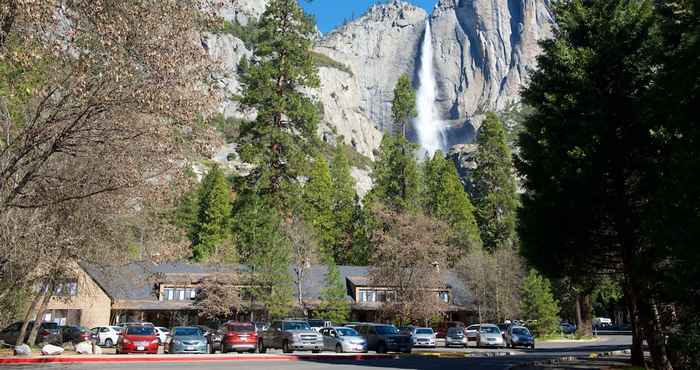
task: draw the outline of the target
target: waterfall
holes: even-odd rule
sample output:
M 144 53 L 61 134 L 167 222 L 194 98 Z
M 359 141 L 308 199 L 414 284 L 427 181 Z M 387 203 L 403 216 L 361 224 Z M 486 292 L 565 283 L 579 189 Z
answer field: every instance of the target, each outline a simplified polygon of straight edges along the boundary
M 419 143 L 421 147 L 421 157 L 426 153 L 432 157 L 433 153 L 438 150 L 445 150 L 446 144 L 442 125 L 436 114 L 435 104 L 437 91 L 434 71 L 433 56 L 433 50 L 430 21 L 429 18 L 426 22 L 425 34 L 422 46 L 419 76 L 419 87 L 416 98 L 417 112 L 418 114 L 415 123 L 417 131 Z

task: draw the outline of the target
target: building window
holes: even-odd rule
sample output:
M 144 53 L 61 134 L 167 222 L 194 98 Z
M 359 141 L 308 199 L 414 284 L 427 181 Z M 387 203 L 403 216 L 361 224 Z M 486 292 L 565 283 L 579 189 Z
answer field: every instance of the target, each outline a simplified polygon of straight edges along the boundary
M 77 281 L 73 280 L 69 280 L 59 283 L 57 283 L 54 289 L 54 295 L 64 297 L 73 297 L 77 295 Z
M 449 293 L 448 291 L 441 291 L 440 293 L 439 291 L 439 296 L 440 300 L 444 303 L 449 303 L 450 298 Z
M 162 294 L 162 300 L 169 301 L 178 301 L 195 300 L 197 295 L 197 288 L 164 288 Z

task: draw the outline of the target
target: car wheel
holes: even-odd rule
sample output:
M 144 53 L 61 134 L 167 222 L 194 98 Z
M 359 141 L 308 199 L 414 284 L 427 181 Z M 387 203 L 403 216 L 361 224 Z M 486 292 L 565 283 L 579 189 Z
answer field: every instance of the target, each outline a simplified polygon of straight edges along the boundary
M 267 350 L 262 340 L 261 339 L 258 343 L 258 352 L 262 354 L 266 353 Z
M 112 339 L 109 339 L 109 338 L 105 340 L 104 344 L 106 347 L 110 347 L 110 349 L 113 345 L 113 343 Z
M 256 349 L 253 349 L 249 350 L 249 353 L 254 354 L 256 351 Z
M 535 344 L 532 344 L 530 348 L 533 350 L 535 349 Z
M 413 351 L 410 349 L 403 351 L 403 353 L 408 354 L 409 354 Z
M 335 347 L 335 352 L 337 353 L 341 353 L 343 352 L 342 347 L 340 344 L 337 344 Z
M 289 348 L 289 342 L 285 340 L 283 343 L 283 353 L 290 353 L 294 352 Z
M 312 353 L 317 354 L 321 352 L 320 350 L 312 350 Z
M 379 353 L 386 353 L 386 345 L 383 343 L 379 343 L 378 347 L 376 352 Z

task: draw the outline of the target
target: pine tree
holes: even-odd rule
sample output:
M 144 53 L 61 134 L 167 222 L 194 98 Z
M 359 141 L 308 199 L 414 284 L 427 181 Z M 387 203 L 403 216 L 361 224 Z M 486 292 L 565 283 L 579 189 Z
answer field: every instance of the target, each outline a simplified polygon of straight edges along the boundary
M 551 283 L 547 279 L 543 277 L 535 270 L 532 268 L 523 283 L 522 292 L 522 309 L 525 320 L 536 320 L 536 323 L 532 325 L 532 329 L 539 335 L 546 335 L 555 333 L 559 325 L 559 314 L 560 310 L 558 301 L 555 300 L 551 289 Z
M 488 112 L 480 129 L 477 141 L 478 147 L 476 155 L 477 167 L 473 174 L 473 197 L 476 208 L 477 221 L 481 231 L 481 238 L 485 247 L 492 251 L 502 247 L 513 247 L 515 242 L 516 215 L 518 204 L 515 179 L 511 152 L 507 144 L 507 134 L 502 124 L 496 115 Z
M 203 179 L 201 191 L 199 196 L 197 220 L 193 228 L 193 237 L 192 244 L 194 261 L 204 261 L 216 255 L 233 255 L 234 248 L 231 242 L 229 225 L 231 214 L 231 206 L 229 188 L 229 184 L 219 166 L 214 166 Z
M 403 138 L 388 133 L 383 136 L 378 155 L 373 165 L 373 171 L 374 187 L 368 195 L 368 200 L 380 202 L 393 209 L 416 210 L 419 205 L 419 187 L 420 183 L 417 163 L 415 157 L 416 145 Z
M 291 261 L 291 250 L 287 239 L 282 230 L 282 219 L 277 209 L 263 198 L 254 192 L 250 191 L 240 194 L 236 201 L 232 226 L 242 263 L 246 264 L 251 269 L 247 282 L 252 287 L 252 302 L 248 302 L 251 307 L 262 302 L 273 317 L 281 317 L 288 313 L 293 305 L 293 289 L 289 273 L 289 268 Z
M 322 155 L 318 155 L 315 160 L 307 182 L 304 187 L 302 193 L 302 202 L 301 207 L 306 223 L 310 225 L 317 240 L 323 257 L 332 257 L 332 253 L 336 238 L 336 221 L 334 213 L 334 204 L 333 199 L 334 189 L 327 161 Z
M 459 178 L 454 163 L 447 159 L 441 151 L 437 151 L 431 160 L 426 160 L 423 165 L 424 174 L 423 179 L 424 187 L 423 192 L 424 210 L 429 215 L 445 222 L 450 226 L 452 236 L 451 245 L 458 245 L 464 249 L 481 246 L 480 232 L 474 214 L 475 210 L 464 187 Z
M 242 106 L 257 111 L 257 120 L 241 126 L 241 159 L 256 166 L 257 170 L 248 178 L 247 184 L 261 192 L 274 195 L 278 199 L 274 202 L 280 207 L 288 206 L 285 197 L 292 192 L 289 186 L 306 173 L 307 153 L 313 153 L 316 147 L 316 127 L 319 117 L 316 105 L 304 90 L 319 87 L 318 70 L 310 53 L 315 32 L 314 23 L 295 0 L 272 0 L 268 5 L 259 22 L 259 38 L 251 60 L 241 77 L 242 93 L 240 100 Z
M 356 184 L 354 179 L 351 174 L 351 167 L 344 150 L 339 144 L 335 150 L 330 167 L 330 173 L 333 186 L 333 213 L 335 224 L 335 230 L 333 252 L 334 259 L 336 263 L 343 264 L 349 260 L 349 254 L 353 244 L 353 236 L 355 224 L 356 209 L 358 205 L 357 197 L 355 189 Z
M 398 80 L 394 90 L 394 98 L 392 104 L 392 117 L 395 125 L 395 134 L 406 139 L 406 129 L 411 120 L 417 115 L 416 106 L 416 93 L 411 84 L 410 78 L 406 74 L 402 74 Z
M 335 323 L 340 323 L 347 320 L 350 312 L 350 305 L 346 298 L 347 294 L 345 283 L 342 279 L 339 269 L 333 261 L 328 261 L 328 271 L 325 278 L 325 288 L 322 289 L 321 298 L 321 303 L 316 313 L 317 317 L 327 319 Z

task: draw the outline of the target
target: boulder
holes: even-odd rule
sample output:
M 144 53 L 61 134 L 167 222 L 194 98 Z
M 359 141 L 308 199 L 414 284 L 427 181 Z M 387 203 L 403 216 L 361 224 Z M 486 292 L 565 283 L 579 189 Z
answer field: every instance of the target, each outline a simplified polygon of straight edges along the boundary
M 64 349 L 61 347 L 49 344 L 42 346 L 41 353 L 44 355 L 59 355 L 63 353 Z
M 102 348 L 96 345 L 94 345 L 93 348 L 93 354 L 98 355 L 103 355 Z
M 75 346 L 75 351 L 79 354 L 93 354 L 93 348 L 92 343 L 88 341 L 85 341 L 80 343 Z
M 14 355 L 19 356 L 27 356 L 31 355 L 31 349 L 28 345 L 24 344 L 17 346 L 14 347 Z

